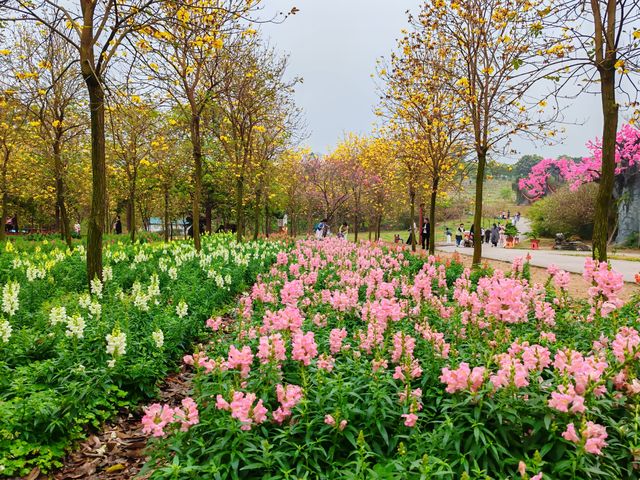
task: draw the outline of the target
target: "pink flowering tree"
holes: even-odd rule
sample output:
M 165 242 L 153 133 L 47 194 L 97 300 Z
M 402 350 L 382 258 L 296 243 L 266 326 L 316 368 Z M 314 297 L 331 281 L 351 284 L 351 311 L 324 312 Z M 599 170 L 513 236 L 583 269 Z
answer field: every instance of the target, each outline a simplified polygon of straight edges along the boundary
M 617 134 L 615 158 L 616 158 L 614 198 L 618 204 L 618 244 L 626 241 L 632 233 L 638 231 L 640 207 L 640 183 L 638 177 L 638 173 L 640 169 L 640 130 L 627 123 Z M 528 176 L 519 180 L 519 187 L 527 199 L 536 200 L 554 191 L 558 181 L 567 182 L 572 190 L 576 190 L 583 184 L 599 181 L 602 167 L 602 142 L 599 138 L 586 144 L 591 155 L 578 161 L 564 157 L 556 159 L 544 159 L 534 166 Z

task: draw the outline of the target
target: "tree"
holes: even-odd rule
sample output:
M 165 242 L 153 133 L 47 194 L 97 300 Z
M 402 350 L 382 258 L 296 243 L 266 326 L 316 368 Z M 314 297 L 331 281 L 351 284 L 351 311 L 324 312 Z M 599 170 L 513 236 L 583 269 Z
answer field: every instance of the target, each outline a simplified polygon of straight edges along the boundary
M 142 52 L 139 58 L 147 67 L 144 73 L 152 79 L 155 87 L 161 88 L 188 120 L 193 162 L 193 236 L 196 249 L 201 249 L 200 228 L 200 210 L 202 197 L 203 137 L 202 119 L 206 108 L 211 106 L 217 100 L 224 76 L 221 66 L 223 62 L 229 62 L 228 54 L 231 50 L 225 47 L 225 42 L 230 43 L 230 38 L 237 39 L 236 33 L 242 30 L 238 19 L 246 17 L 259 3 L 251 0 L 215 0 L 208 2 L 192 0 L 186 2 L 172 2 L 164 4 L 164 13 L 162 21 L 141 31 L 144 35 L 135 45 L 135 51 Z
M 446 190 L 454 180 L 458 171 L 458 165 L 463 165 L 463 160 L 466 155 L 465 138 L 467 132 L 466 123 L 463 119 L 463 107 L 461 98 L 457 91 L 451 87 L 447 79 L 448 72 L 455 66 L 453 59 L 449 58 L 446 45 L 436 47 L 428 42 L 422 35 L 422 25 L 413 23 L 418 28 L 412 32 L 407 32 L 398 43 L 398 53 L 392 54 L 389 67 L 379 71 L 380 78 L 385 81 L 386 88 L 381 98 L 383 110 L 377 110 L 380 115 L 387 114 L 395 121 L 391 124 L 407 130 L 413 139 L 413 152 L 417 154 L 415 160 L 420 169 L 430 193 L 429 212 L 430 228 L 429 251 L 433 254 L 435 250 L 436 200 L 441 189 Z
M 247 182 L 264 164 L 277 150 L 280 141 L 293 133 L 297 123 L 296 119 L 297 111 L 290 96 L 299 79 L 287 80 L 285 76 L 288 61 L 286 57 L 278 58 L 272 49 L 265 47 L 256 41 L 241 47 L 241 51 L 234 56 L 235 62 L 227 64 L 230 71 L 225 77 L 225 84 L 220 90 L 216 109 L 218 122 L 213 125 L 213 132 L 217 137 L 230 163 L 235 184 L 236 222 L 238 241 L 242 240 L 245 232 L 245 198 Z M 260 193 L 262 188 L 259 184 L 263 179 L 260 173 L 257 179 Z
M 106 174 L 105 151 L 105 103 L 107 72 L 123 42 L 128 36 L 160 17 L 149 11 L 159 0 L 134 0 L 125 3 L 115 0 L 64 2 L 17 0 L 9 0 L 2 5 L 2 10 L 17 15 L 3 19 L 34 22 L 58 35 L 75 48 L 88 95 L 91 131 L 91 147 L 92 187 L 91 210 L 88 221 L 87 256 L 87 269 L 88 281 L 102 277 L 102 242 L 106 219 Z M 58 22 L 64 18 L 65 23 Z
M 563 83 L 573 85 L 570 79 L 578 77 L 586 81 L 581 90 L 588 91 L 595 85 L 596 91 L 601 98 L 603 121 L 602 144 L 602 158 L 598 193 L 595 212 L 593 242 L 593 257 L 601 261 L 606 261 L 609 236 L 609 224 L 616 171 L 616 139 L 620 106 L 619 97 L 629 97 L 628 106 L 637 107 L 638 83 L 629 76 L 640 72 L 640 28 L 640 0 L 593 0 L 586 2 L 575 0 L 566 0 L 553 5 L 553 14 L 544 18 L 544 30 L 551 44 L 544 53 L 549 59 L 549 70 L 560 78 L 567 78 Z
M 66 202 L 67 178 L 67 144 L 76 136 L 84 133 L 84 120 L 79 114 L 81 97 L 82 81 L 73 64 L 75 52 L 70 44 L 50 30 L 39 28 L 34 25 L 24 25 L 14 31 L 12 54 L 7 55 L 7 68 L 13 76 L 13 86 L 30 120 L 38 123 L 36 131 L 40 141 L 37 148 L 50 162 L 55 184 L 55 205 L 61 236 L 71 248 L 71 231 Z
M 546 101 L 534 104 L 527 101 L 527 95 L 532 86 L 546 76 L 538 67 L 527 61 L 537 52 L 540 42 L 541 18 L 548 14 L 548 9 L 528 0 L 444 0 L 425 5 L 418 17 L 412 20 L 426 48 L 444 47 L 439 49 L 445 57 L 452 60 L 451 67 L 445 62 L 447 72 L 444 77 L 461 97 L 464 110 L 462 122 L 469 126 L 472 135 L 477 161 L 474 225 L 475 232 L 479 232 L 481 228 L 485 171 L 488 153 L 506 145 L 514 134 L 526 134 L 542 140 L 546 133 L 553 136 L 555 131 L 545 132 L 543 126 L 557 115 L 556 108 L 543 123 L 537 113 L 546 106 Z M 474 242 L 473 265 L 478 265 L 481 259 L 482 242 Z
M 116 166 L 123 172 L 126 178 L 127 204 L 127 222 L 131 242 L 135 242 L 136 224 L 136 208 L 138 177 L 141 166 L 144 161 L 148 164 L 154 138 L 157 134 L 154 127 L 159 116 L 153 105 L 139 96 L 121 92 L 117 101 L 113 102 L 108 109 L 111 129 L 112 148 Z
M 19 153 L 17 150 L 17 145 L 23 142 L 26 137 L 29 127 L 23 106 L 13 97 L 11 91 L 5 91 L 0 98 L 0 155 L 0 175 L 1 209 L 0 242 L 4 242 L 6 238 L 5 223 L 8 216 L 8 207 L 9 193 L 11 186 L 11 174 L 14 170 L 13 165 Z

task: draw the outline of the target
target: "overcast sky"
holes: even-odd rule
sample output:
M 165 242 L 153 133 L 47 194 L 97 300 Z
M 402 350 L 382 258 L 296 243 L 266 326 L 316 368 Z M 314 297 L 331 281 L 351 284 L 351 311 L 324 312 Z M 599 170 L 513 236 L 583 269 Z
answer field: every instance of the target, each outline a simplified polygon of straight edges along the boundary
M 289 74 L 302 76 L 304 83 L 298 86 L 296 97 L 298 105 L 304 109 L 310 135 L 307 142 L 314 152 L 326 153 L 335 145 L 345 132 L 370 133 L 372 123 L 376 120 L 373 110 L 377 102 L 376 87 L 371 75 L 375 70 L 376 60 L 382 56 L 388 56 L 395 46 L 396 40 L 407 23 L 406 10 L 416 11 L 421 2 L 417 0 L 265 0 L 265 15 L 282 11 L 289 11 L 293 5 L 301 10 L 279 25 L 264 25 L 263 31 L 272 44 L 282 52 L 290 55 Z M 517 138 L 512 145 L 522 154 L 535 153 L 545 156 L 555 156 L 566 154 L 574 156 L 587 154 L 586 141 L 600 135 L 602 125 L 599 100 L 594 96 L 584 95 L 570 106 L 565 115 L 567 121 L 583 123 L 568 127 L 563 144 L 553 146 L 537 145 Z M 503 161 L 515 160 L 519 155 L 514 158 L 502 158 Z

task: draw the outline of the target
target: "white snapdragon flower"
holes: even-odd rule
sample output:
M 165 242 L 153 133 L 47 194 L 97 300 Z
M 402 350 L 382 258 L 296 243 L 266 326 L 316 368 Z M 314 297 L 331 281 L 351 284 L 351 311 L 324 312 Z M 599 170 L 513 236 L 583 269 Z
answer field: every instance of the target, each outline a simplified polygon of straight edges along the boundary
M 105 266 L 103 269 L 103 278 L 104 282 L 111 281 L 113 278 L 113 270 L 111 266 Z
M 188 305 L 182 300 L 181 300 L 176 307 L 176 313 L 179 318 L 182 318 L 186 316 L 188 312 Z
M 70 337 L 75 337 L 80 339 L 84 337 L 84 330 L 86 325 L 85 321 L 82 316 L 78 315 L 74 315 L 67 318 L 67 326 L 66 335 Z
M 154 341 L 157 348 L 160 349 L 163 347 L 164 343 L 164 334 L 162 330 L 160 329 L 156 329 L 152 334 L 153 341 Z
M 177 280 L 178 273 L 176 267 L 170 267 L 167 272 L 169 277 L 173 280 Z
M 59 307 L 53 307 L 50 312 L 49 318 L 51 325 L 56 325 L 60 323 L 65 323 L 67 320 L 67 316 L 66 309 L 63 305 Z
M 91 302 L 88 307 L 88 309 L 90 313 L 90 317 L 94 318 L 98 318 L 101 314 L 102 310 L 102 306 L 99 302 L 95 301 L 96 302 Z
M 107 354 L 111 355 L 112 359 L 108 363 L 108 367 L 113 368 L 118 357 L 126 354 L 126 335 L 124 332 L 120 331 L 118 327 L 115 327 L 111 334 L 107 334 L 106 337 L 107 346 L 106 349 Z
M 95 277 L 90 283 L 90 287 L 91 293 L 99 298 L 102 298 L 103 294 L 103 284 L 101 280 L 99 278 Z
M 19 308 L 19 300 L 20 284 L 14 281 L 11 281 L 3 286 L 2 295 L 2 311 L 10 316 L 13 316 Z
M 89 294 L 84 293 L 80 295 L 78 299 L 78 303 L 81 308 L 88 308 L 91 303 L 91 299 L 89 295 Z
M 0 338 L 4 343 L 8 343 L 10 337 L 12 332 L 12 328 L 10 324 L 7 320 L 1 319 L 0 320 Z

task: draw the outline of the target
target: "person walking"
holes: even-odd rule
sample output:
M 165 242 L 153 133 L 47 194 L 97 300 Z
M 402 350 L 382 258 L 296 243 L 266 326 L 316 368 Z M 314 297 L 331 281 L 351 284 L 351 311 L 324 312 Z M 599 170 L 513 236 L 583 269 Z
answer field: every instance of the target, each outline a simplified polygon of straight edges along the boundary
M 490 237 L 491 243 L 493 247 L 497 247 L 500 237 L 500 231 L 497 225 L 494 223 L 492 228 L 491 230 Z
M 500 225 L 499 228 L 499 247 L 505 247 L 506 242 L 505 229 L 504 225 Z
M 430 232 L 431 228 L 429 219 L 427 218 L 423 224 L 422 227 L 422 247 L 424 250 L 428 250 L 430 246 Z
M 484 242 L 487 244 L 489 244 L 491 240 L 491 235 L 492 231 L 491 227 L 488 227 L 484 232 Z
M 460 247 L 460 243 L 461 244 L 464 237 L 465 232 L 464 225 L 462 222 L 457 229 L 456 236 L 455 235 L 456 241 L 456 247 Z
M 347 222 L 343 222 L 341 226 L 339 228 L 338 234 L 338 238 L 347 239 L 349 230 L 349 226 L 348 226 Z
M 116 234 L 118 235 L 122 234 L 122 224 L 121 219 L 119 215 L 117 215 L 116 218 L 114 225 L 114 229 Z
M 316 239 L 321 239 L 324 237 L 324 233 L 326 224 L 326 219 L 323 219 L 314 227 Z
M 445 233 L 446 241 L 447 244 L 451 244 L 452 242 L 452 233 L 449 227 L 446 227 Z

